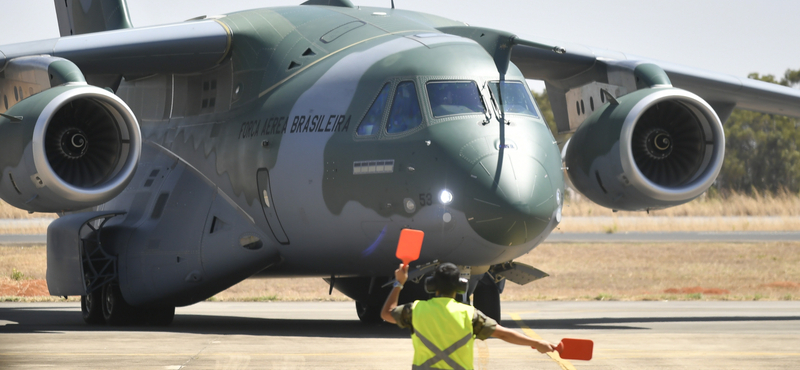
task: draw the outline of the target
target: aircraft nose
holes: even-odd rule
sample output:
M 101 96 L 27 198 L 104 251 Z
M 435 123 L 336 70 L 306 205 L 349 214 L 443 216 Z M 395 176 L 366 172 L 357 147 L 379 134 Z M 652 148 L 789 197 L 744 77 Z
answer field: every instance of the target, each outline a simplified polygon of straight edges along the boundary
M 528 153 L 518 150 L 513 143 L 506 143 L 502 149 L 496 144 L 494 149 L 477 159 L 472 166 L 470 174 L 472 185 L 464 206 L 465 214 L 471 227 L 483 238 L 495 244 L 510 246 L 526 243 L 538 237 L 550 222 L 560 200 L 544 165 L 534 157 L 537 153 Z M 546 158 L 543 152 L 539 158 Z

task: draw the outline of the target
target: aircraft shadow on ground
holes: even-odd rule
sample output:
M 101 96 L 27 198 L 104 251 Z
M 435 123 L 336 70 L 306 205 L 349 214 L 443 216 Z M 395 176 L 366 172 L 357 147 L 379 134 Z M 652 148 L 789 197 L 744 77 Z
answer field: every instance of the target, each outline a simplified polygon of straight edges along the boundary
M 53 308 L 40 308 L 0 307 L 0 321 L 10 321 L 0 328 L 0 335 L 7 333 L 50 333 L 83 331 L 160 332 L 229 335 L 250 335 L 349 338 L 406 338 L 410 335 L 408 331 L 391 324 L 366 325 L 357 320 L 284 319 L 207 315 L 177 314 L 173 323 L 166 327 L 134 325 L 128 326 L 87 325 L 83 320 L 79 311 L 74 310 L 74 306 L 69 309 L 54 306 Z
M 88 325 L 84 323 L 78 310 L 73 306 L 55 305 L 51 307 L 0 307 L 0 323 L 7 321 L 0 329 L 0 334 L 9 333 L 50 333 L 84 331 L 155 332 L 230 335 L 249 335 L 348 338 L 407 338 L 410 332 L 390 324 L 365 325 L 356 320 L 284 319 L 230 316 L 177 314 L 172 325 L 165 327 L 143 326 L 120 326 Z M 537 320 L 522 320 L 523 324 L 535 330 L 545 329 L 558 330 L 650 330 L 647 323 L 670 323 L 693 322 L 702 323 L 759 321 L 763 322 L 778 321 L 800 321 L 800 316 L 788 316 L 755 317 L 751 316 L 675 317 L 586 318 Z M 518 328 L 520 323 L 510 320 L 502 320 L 501 325 L 511 328 Z
M 626 324 L 669 323 L 675 323 L 694 322 L 701 323 L 724 322 L 738 322 L 755 321 L 759 322 L 784 321 L 800 321 L 800 316 L 776 316 L 764 317 L 742 316 L 716 316 L 712 317 L 647 317 L 613 318 L 562 319 L 542 320 L 520 320 L 523 324 L 533 329 L 576 330 L 650 330 L 651 328 L 641 325 L 621 325 Z M 518 322 L 510 320 L 502 320 L 501 325 L 513 328 L 519 327 Z

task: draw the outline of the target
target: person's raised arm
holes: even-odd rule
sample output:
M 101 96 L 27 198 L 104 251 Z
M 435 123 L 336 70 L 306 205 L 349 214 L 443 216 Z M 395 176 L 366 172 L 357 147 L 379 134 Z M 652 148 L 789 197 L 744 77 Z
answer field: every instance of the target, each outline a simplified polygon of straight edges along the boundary
M 556 346 L 549 342 L 543 340 L 539 340 L 528 337 L 513 330 L 504 327 L 497 323 L 496 329 L 491 336 L 513 344 L 530 346 L 536 349 L 541 353 L 551 352 L 554 351 Z
M 395 324 L 396 320 L 392 317 L 391 312 L 397 306 L 400 292 L 408 277 L 408 270 L 409 266 L 401 263 L 399 268 L 395 272 L 395 276 L 399 286 L 395 285 L 387 298 L 381 311 L 381 317 L 384 321 Z

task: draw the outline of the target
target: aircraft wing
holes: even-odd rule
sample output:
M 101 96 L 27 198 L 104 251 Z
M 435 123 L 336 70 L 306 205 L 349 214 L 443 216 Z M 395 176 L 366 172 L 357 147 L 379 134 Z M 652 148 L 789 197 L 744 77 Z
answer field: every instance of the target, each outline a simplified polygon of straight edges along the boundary
M 525 39 L 507 32 L 478 27 L 457 26 L 439 28 L 440 31 L 472 39 L 482 45 L 494 58 L 500 73 L 504 75 L 510 60 L 518 67 L 526 78 L 545 81 L 558 129 L 562 132 L 573 131 L 581 124 L 585 115 L 573 114 L 572 106 L 593 97 L 600 101 L 601 90 L 605 90 L 617 97 L 637 90 L 643 87 L 636 74 L 637 66 L 652 65 L 666 73 L 668 77 L 664 84 L 690 91 L 709 103 L 723 122 L 728 118 L 734 108 L 739 108 L 773 114 L 800 117 L 800 90 L 760 81 L 713 72 L 602 49 L 542 39 Z
M 158 73 L 186 73 L 197 72 L 214 67 L 227 55 L 231 44 L 230 30 L 221 23 L 213 20 L 198 20 L 169 25 L 141 28 L 134 28 L 94 33 L 0 46 L 0 71 L 11 60 L 19 57 L 48 55 L 68 59 L 77 65 L 84 74 L 119 74 L 142 75 Z
M 723 122 L 734 108 L 738 108 L 773 114 L 800 117 L 800 90 L 761 81 L 733 76 L 627 54 L 579 45 L 537 40 L 538 44 L 557 45 L 565 49 L 564 53 L 558 54 L 544 48 L 525 45 L 533 42 L 517 38 L 509 59 L 520 68 L 526 78 L 545 80 L 550 99 L 558 101 L 560 108 L 556 114 L 556 119 L 560 132 L 566 127 L 567 103 L 563 95 L 570 91 L 594 82 L 627 87 L 627 93 L 636 88 L 630 74 L 639 65 L 647 63 L 657 65 L 666 72 L 673 86 L 690 91 L 707 101 L 717 112 Z

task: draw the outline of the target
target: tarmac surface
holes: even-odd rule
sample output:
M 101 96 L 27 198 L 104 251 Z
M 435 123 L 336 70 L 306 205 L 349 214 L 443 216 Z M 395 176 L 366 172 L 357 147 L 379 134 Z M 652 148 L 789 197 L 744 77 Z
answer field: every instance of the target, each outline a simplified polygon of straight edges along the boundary
M 303 302 L 237 303 L 206 302 L 177 309 L 174 323 L 167 328 L 87 326 L 81 319 L 79 303 L 0 303 L 0 369 L 151 369 L 166 370 L 189 369 L 409 369 L 413 351 L 408 332 L 391 325 L 367 326 L 358 323 L 353 302 Z M 796 369 L 800 363 L 800 302 L 695 302 L 503 302 L 503 325 L 556 343 L 563 337 L 592 339 L 596 344 L 592 361 L 557 361 L 526 347 L 512 345 L 497 339 L 475 342 L 475 369 Z

